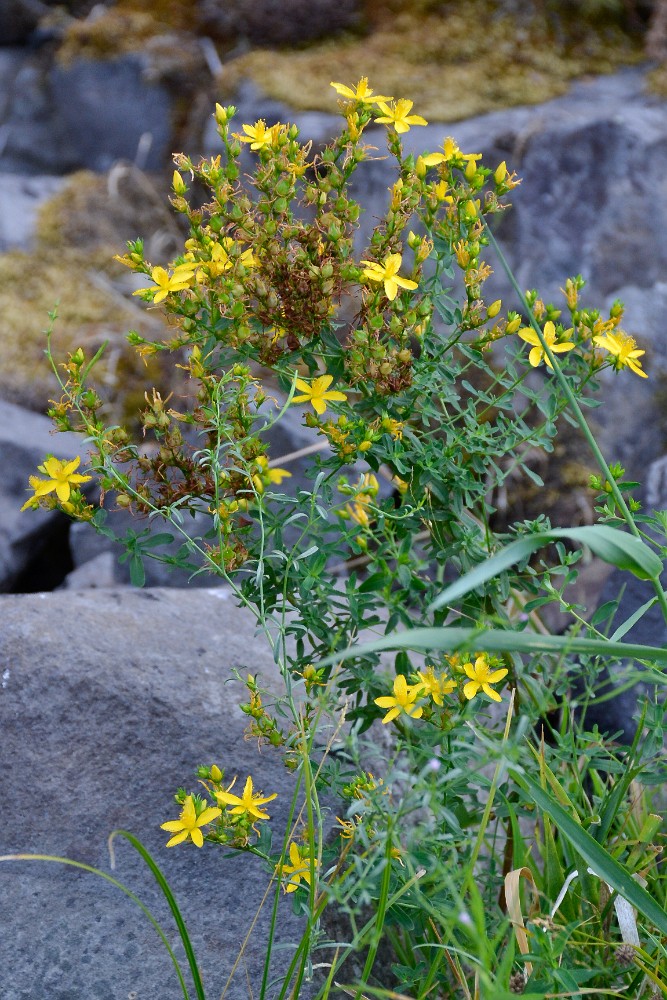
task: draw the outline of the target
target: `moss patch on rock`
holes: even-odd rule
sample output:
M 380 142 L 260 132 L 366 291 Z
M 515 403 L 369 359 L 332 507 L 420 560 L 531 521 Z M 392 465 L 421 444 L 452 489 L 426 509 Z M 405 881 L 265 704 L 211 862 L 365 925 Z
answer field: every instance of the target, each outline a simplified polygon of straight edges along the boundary
M 481 0 L 475 4 L 450 3 L 439 7 L 438 12 L 401 10 L 386 18 L 378 18 L 377 26 L 366 38 L 352 37 L 319 43 L 300 50 L 253 50 L 226 67 L 225 92 L 230 97 L 241 79 L 251 77 L 266 94 L 299 109 L 336 110 L 336 95 L 328 85 L 333 80 L 352 85 L 364 74 L 377 92 L 414 100 L 415 112 L 435 121 L 454 121 L 513 105 L 539 103 L 564 92 L 572 80 L 587 73 L 607 73 L 643 58 L 641 36 L 631 37 L 615 23 L 555 21 L 536 11 L 531 17 L 513 17 L 495 0 Z
M 165 335 L 164 312 L 146 308 L 130 295 L 137 281 L 112 255 L 124 251 L 126 241 L 146 233 L 146 245 L 157 263 L 164 263 L 183 244 L 177 221 L 162 192 L 136 168 L 120 166 L 107 175 L 76 173 L 56 196 L 43 205 L 38 219 L 35 250 L 31 253 L 13 252 L 0 255 L 0 397 L 42 412 L 59 393 L 57 382 L 44 354 L 49 313 L 58 305 L 52 348 L 59 359 L 81 346 L 90 357 L 107 340 L 108 346 L 94 376 L 112 419 L 122 422 L 136 418 L 137 409 L 144 404 L 144 391 L 154 384 L 169 392 L 174 378 L 173 360 L 154 355 L 146 365 L 126 343 L 127 332 L 133 328 L 148 338 L 162 339 Z

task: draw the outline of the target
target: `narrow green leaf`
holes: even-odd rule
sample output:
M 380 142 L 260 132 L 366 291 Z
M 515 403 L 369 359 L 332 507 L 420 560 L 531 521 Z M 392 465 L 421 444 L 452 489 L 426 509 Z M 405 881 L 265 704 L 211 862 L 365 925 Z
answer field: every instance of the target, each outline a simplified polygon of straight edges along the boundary
M 641 579 L 657 579 L 662 571 L 662 561 L 643 541 L 621 530 L 604 525 L 589 526 L 559 529 L 528 535 L 516 540 L 467 573 L 443 591 L 431 604 L 429 610 L 433 611 L 453 603 L 529 556 L 535 551 L 545 545 L 562 538 L 568 538 L 591 549 L 593 553 L 609 563 L 621 569 L 628 570 Z
M 363 656 L 390 649 L 465 651 L 482 650 L 488 652 L 524 652 L 531 655 L 540 653 L 602 655 L 658 662 L 667 665 L 667 648 L 647 646 L 639 644 L 615 642 L 605 639 L 589 639 L 566 635 L 560 636 L 546 635 L 530 632 L 516 632 L 498 629 L 467 629 L 456 627 L 416 628 L 393 634 L 334 653 L 319 662 L 323 665 L 341 662 L 349 658 Z
M 590 626 L 596 626 L 606 620 L 606 619 L 615 614 L 618 609 L 618 600 L 611 600 L 598 607 L 594 614 L 590 619 Z M 526 606 L 527 611 L 531 609 Z
M 114 836 L 122 836 L 135 848 L 150 869 L 167 901 L 178 928 L 190 969 L 198 1000 L 205 1000 L 204 988 L 194 954 L 194 950 L 189 937 L 185 923 L 170 887 L 164 875 L 148 851 L 134 835 L 122 829 L 115 829 L 109 837 L 109 844 L 110 850 Z
M 644 615 L 649 609 L 657 603 L 657 597 L 653 597 L 633 613 L 624 623 L 620 625 L 610 637 L 613 642 L 621 639 Z
M 433 601 L 428 610 L 433 611 L 453 603 L 461 597 L 473 591 L 517 563 L 527 558 L 546 542 L 543 534 L 527 536 L 511 543 L 460 578 L 446 589 Z
M 143 587 L 145 580 L 145 571 L 142 558 L 137 552 L 131 558 L 129 563 L 131 584 L 136 587 Z
M 662 561 L 654 551 L 640 539 L 621 530 L 605 525 L 591 525 L 583 527 L 556 529 L 546 534 L 556 537 L 566 537 L 590 548 L 593 553 L 609 563 L 621 569 L 628 570 L 641 579 L 658 579 L 663 567 Z
M 160 532 L 142 539 L 141 542 L 141 548 L 146 549 L 156 547 L 165 544 L 171 544 L 174 540 L 174 535 L 167 532 Z
M 102 356 L 108 345 L 109 341 L 105 340 L 102 344 L 93 357 L 83 368 L 80 375 L 82 384 L 86 379 L 92 369 Z

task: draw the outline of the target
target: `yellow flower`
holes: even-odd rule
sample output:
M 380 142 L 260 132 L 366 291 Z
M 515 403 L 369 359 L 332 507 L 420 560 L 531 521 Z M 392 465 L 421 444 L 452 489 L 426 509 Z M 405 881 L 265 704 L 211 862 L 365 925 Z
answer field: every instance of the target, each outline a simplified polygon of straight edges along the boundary
M 383 114 L 381 117 L 376 118 L 376 122 L 389 125 L 393 125 L 397 133 L 407 133 L 412 125 L 426 126 L 428 124 L 423 117 L 409 114 L 413 106 L 413 102 L 405 99 L 401 99 L 394 102 L 391 106 L 383 101 L 378 101 L 378 106 Z
M 292 403 L 310 402 L 318 415 L 324 414 L 326 407 L 326 401 L 346 401 L 345 393 L 335 390 L 328 390 L 333 380 L 333 376 L 326 374 L 313 379 L 312 384 L 301 378 L 296 379 L 296 388 L 300 390 L 301 394 L 293 397 Z
M 336 819 L 340 827 L 339 837 L 342 839 L 348 839 L 350 840 L 354 838 L 356 829 L 356 823 L 350 820 L 342 819 L 336 815 Z
M 449 188 L 447 183 L 443 180 L 442 180 L 435 184 L 433 190 L 438 201 L 448 204 L 453 204 L 454 200 L 453 196 L 449 195 L 448 192 Z
M 340 83 L 331 82 L 330 86 L 334 88 L 337 93 L 352 100 L 365 103 L 376 103 L 390 101 L 394 98 L 381 95 L 371 96 L 373 93 L 372 88 L 368 87 L 368 77 L 362 77 L 354 90 Z
M 37 507 L 39 499 L 55 491 L 58 501 L 64 504 L 69 501 L 73 485 L 77 486 L 82 483 L 89 481 L 91 477 L 75 473 L 81 461 L 80 456 L 72 460 L 60 460 L 50 455 L 37 470 L 50 478 L 42 479 L 36 476 L 30 476 L 29 481 L 33 494 L 22 507 L 21 511 L 31 507 Z
M 132 295 L 138 295 L 149 290 L 154 293 L 153 300 L 156 304 L 163 300 L 169 293 L 186 289 L 192 284 L 195 268 L 194 264 L 188 263 L 176 266 L 171 277 L 166 269 L 158 266 L 151 269 L 151 278 L 158 288 L 142 288 L 135 291 Z
M 645 354 L 644 350 L 638 349 L 634 338 L 619 330 L 615 333 L 610 332 L 605 335 L 593 337 L 593 344 L 606 350 L 613 356 L 612 366 L 618 370 L 625 366 L 641 377 L 648 378 L 647 373 L 642 370 L 641 363 L 638 359 Z
M 296 891 L 302 879 L 309 887 L 311 883 L 311 866 L 318 867 L 319 863 L 317 859 L 311 860 L 310 853 L 306 847 L 300 847 L 294 840 L 290 845 L 289 852 L 290 864 L 277 865 L 277 870 L 282 877 L 290 875 L 284 886 L 285 892 L 290 893 Z
M 222 810 L 215 807 L 207 807 L 197 816 L 193 795 L 189 795 L 184 800 L 183 807 L 178 820 L 162 823 L 160 828 L 175 834 L 167 843 L 165 847 L 172 847 L 190 838 L 197 847 L 201 848 L 203 844 L 203 836 L 201 828 L 220 816 Z
M 482 154 L 466 154 L 462 153 L 458 145 L 453 138 L 450 136 L 445 138 L 443 145 L 443 151 L 425 155 L 423 160 L 427 167 L 431 167 L 446 162 L 452 161 L 467 165 L 482 158 Z
M 463 668 L 464 672 L 470 679 L 463 689 L 464 696 L 469 700 L 475 697 L 480 689 L 491 699 L 497 702 L 501 701 L 500 695 L 489 686 L 498 682 L 508 674 L 508 669 L 491 670 L 486 654 L 480 654 L 475 660 L 474 666 L 471 662 L 464 663 Z
M 371 519 L 367 509 L 368 505 L 372 503 L 379 490 L 379 484 L 377 479 L 373 473 L 365 473 L 356 488 L 361 491 L 354 496 L 354 503 L 346 504 L 343 516 L 347 516 L 353 520 L 362 527 L 367 527 L 370 523 Z
M 421 690 L 420 686 L 408 686 L 404 674 L 398 674 L 394 681 L 393 688 L 394 696 L 383 696 L 375 699 L 375 703 L 381 708 L 390 710 L 382 720 L 383 724 L 389 723 L 396 718 L 403 712 L 410 717 L 417 719 L 423 715 L 423 708 L 415 704 Z
M 290 478 L 292 474 L 288 471 L 280 468 L 269 468 L 267 456 L 260 455 L 254 460 L 260 469 L 260 473 L 268 483 L 273 484 L 280 485 L 283 479 Z
M 418 671 L 417 675 L 419 679 L 419 683 L 415 685 L 415 688 L 419 688 L 421 695 L 431 697 L 435 704 L 441 707 L 443 706 L 443 696 L 452 692 L 457 686 L 455 681 L 450 678 L 443 672 L 438 678 L 431 666 L 425 671 Z
M 271 801 L 277 797 L 277 792 L 267 797 L 257 794 L 253 794 L 253 779 L 249 776 L 246 781 L 242 797 L 232 794 L 228 791 L 215 792 L 216 799 L 221 805 L 232 806 L 230 813 L 241 816 L 246 814 L 255 819 L 270 819 L 269 815 L 259 807 Z
M 229 256 L 236 242 L 230 237 L 224 237 L 220 242 L 213 245 L 211 251 L 211 261 L 204 263 L 211 277 L 215 277 L 232 269 L 237 259 L 247 268 L 257 267 L 259 263 L 251 248 L 247 249 L 238 256 Z
M 281 128 L 280 122 L 268 128 L 264 120 L 260 119 L 252 126 L 244 124 L 242 126 L 245 136 L 235 133 L 233 136 L 242 142 L 250 143 L 250 149 L 254 151 L 258 151 L 264 148 L 269 148 L 275 144 L 278 135 Z
M 532 328 L 523 328 L 518 331 L 518 335 L 526 342 L 533 346 L 529 354 L 529 362 L 531 366 L 536 367 L 544 360 L 548 368 L 554 368 L 545 353 L 537 334 Z M 557 353 L 568 352 L 574 348 L 575 344 L 571 341 L 556 343 L 556 331 L 553 322 L 547 321 L 544 326 L 543 333 L 544 339 L 552 352 Z M 567 330 L 565 336 L 569 335 L 573 330 Z
M 395 440 L 402 440 L 403 437 L 404 423 L 386 415 L 383 418 L 380 425 L 381 430 L 387 433 Z
M 391 302 L 395 299 L 399 288 L 414 289 L 418 287 L 417 282 L 397 276 L 402 263 L 402 256 L 398 253 L 388 255 L 383 264 L 362 259 L 361 264 L 365 266 L 363 276 L 373 282 L 382 282 L 387 296 Z

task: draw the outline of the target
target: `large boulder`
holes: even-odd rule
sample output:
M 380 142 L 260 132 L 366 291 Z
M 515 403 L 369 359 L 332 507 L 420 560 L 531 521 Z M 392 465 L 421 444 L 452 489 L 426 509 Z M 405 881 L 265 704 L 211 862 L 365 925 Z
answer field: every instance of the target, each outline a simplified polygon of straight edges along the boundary
M 62 174 L 77 168 L 76 150 L 67 138 L 61 110 L 56 106 L 49 82 L 50 59 L 44 53 L 18 49 L 0 50 L 0 80 L 3 95 L 0 99 L 0 172 L 27 175 Z
M 98 171 L 108 170 L 118 159 L 128 159 L 149 170 L 158 170 L 168 161 L 172 148 L 173 131 L 172 126 L 173 101 L 166 86 L 148 77 L 146 60 L 139 54 L 129 53 L 116 58 L 107 60 L 80 59 L 68 66 L 56 65 L 51 73 L 51 92 L 62 119 L 64 134 L 78 166 Z
M 337 0 L 336 4 L 327 0 L 292 0 L 286 5 L 283 0 L 227 0 L 223 5 L 217 0 L 199 0 L 196 6 L 196 15 L 198 30 L 227 43 L 236 40 L 243 40 L 254 45 L 283 46 L 297 45 L 344 31 L 359 28 L 363 22 L 363 5 L 361 0 Z
M 580 689 L 576 691 L 570 709 L 576 712 L 586 703 L 585 714 L 589 727 L 597 724 L 600 730 L 609 734 L 619 734 L 622 742 L 631 743 L 635 735 L 641 702 L 646 698 L 664 707 L 666 698 L 664 681 L 645 670 L 642 680 L 626 688 L 625 667 L 617 662 L 601 669 L 596 681 L 596 698 L 583 702 Z M 622 637 L 624 642 L 660 647 L 667 645 L 667 624 L 659 603 L 648 606 L 651 599 L 655 598 L 655 590 L 650 581 L 641 580 L 629 572 L 615 569 L 607 577 L 601 589 L 598 603 L 600 607 L 610 602 L 618 602 L 618 607 L 609 631 L 613 631 L 626 622 L 644 606 L 649 607 Z M 667 455 L 663 455 L 648 467 L 641 499 L 647 512 L 667 510 Z M 657 544 L 664 544 L 664 539 L 642 525 L 643 530 L 656 537 Z M 663 573 L 662 586 L 667 589 L 667 573 Z M 610 691 L 619 691 L 613 697 L 609 697 Z M 632 663 L 625 666 L 638 666 Z
M 243 739 L 247 718 L 238 707 L 248 693 L 232 671 L 259 673 L 260 683 L 280 691 L 280 678 L 265 640 L 256 636 L 253 616 L 237 608 L 230 592 L 222 588 L 207 591 L 119 590 L 0 597 L 0 726 L 3 749 L 0 790 L 3 807 L 0 853 L 37 852 L 63 856 L 110 871 L 107 837 L 115 827 L 137 834 L 162 868 L 181 908 L 192 939 L 208 997 L 220 995 L 259 907 L 260 913 L 226 998 L 237 1000 L 258 993 L 273 897 L 262 901 L 271 873 L 256 856 L 232 855 L 208 843 L 200 851 L 190 843 L 166 851 L 161 823 L 178 815 L 172 795 L 181 784 L 196 792 L 195 767 L 216 762 L 241 784 L 251 774 L 256 788 L 279 796 L 268 806 L 275 845 L 282 843 L 295 780 L 276 751 L 259 751 L 256 742 Z M 0 862 L 2 996 L 12 1000 L 118 1000 L 126 997 L 165 1000 L 182 996 L 170 959 L 148 920 L 122 892 L 91 874 L 48 862 Z M 173 921 L 151 875 L 126 841 L 116 840 L 116 878 L 130 887 L 155 913 L 184 964 Z M 279 901 L 273 979 L 289 962 L 304 925 L 291 914 L 290 896 Z M 307 984 L 300 996 L 311 995 Z
M 0 45 L 18 45 L 26 42 L 40 19 L 48 10 L 48 5 L 40 0 L 0 0 Z

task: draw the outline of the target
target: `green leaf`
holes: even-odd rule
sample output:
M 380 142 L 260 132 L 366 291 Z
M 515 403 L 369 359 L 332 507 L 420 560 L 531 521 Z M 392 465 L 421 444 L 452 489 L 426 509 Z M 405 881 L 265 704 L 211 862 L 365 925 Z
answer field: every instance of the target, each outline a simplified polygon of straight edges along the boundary
M 608 618 L 615 614 L 618 609 L 618 600 L 611 600 L 598 607 L 590 620 L 590 625 L 595 626 L 603 622 Z
M 465 651 L 483 650 L 490 653 L 511 652 L 533 654 L 548 653 L 560 655 L 565 654 L 603 655 L 657 662 L 667 664 L 667 648 L 630 643 L 614 642 L 607 639 L 591 639 L 568 635 L 546 635 L 530 632 L 517 632 L 499 629 L 469 629 L 456 627 L 410 629 L 366 643 L 351 646 L 320 661 L 323 666 L 390 649 Z
M 141 548 L 146 549 L 153 548 L 165 544 L 169 544 L 174 541 L 174 537 L 171 533 L 161 532 L 141 539 Z
M 606 882 L 633 906 L 663 934 L 667 934 L 667 913 L 646 890 L 642 888 L 620 864 L 614 860 L 608 852 L 533 779 L 509 761 L 507 767 L 516 781 L 529 795 L 539 808 L 546 812 L 556 825 L 560 834 L 565 837 L 595 874 Z
M 621 530 L 605 525 L 591 525 L 577 528 L 556 529 L 547 534 L 556 537 L 566 537 L 590 548 L 593 553 L 609 563 L 621 569 L 628 570 L 641 579 L 658 579 L 663 567 L 662 561 L 653 550 L 640 539 Z
M 444 590 L 430 606 L 429 610 L 434 611 L 453 603 L 463 596 L 479 588 L 485 583 L 528 557 L 535 551 L 545 545 L 563 538 L 568 538 L 591 549 L 593 553 L 605 561 L 621 569 L 628 570 L 641 579 L 658 579 L 662 569 L 662 560 L 641 540 L 621 530 L 604 525 L 559 529 L 528 535 L 516 540 L 490 557 Z
M 198 1000 L 205 1000 L 204 989 L 193 949 L 185 923 L 175 898 L 164 875 L 148 851 L 134 835 L 122 829 L 116 829 L 111 834 L 109 840 L 110 849 L 114 836 L 121 836 L 128 840 L 139 854 L 150 869 L 160 888 L 169 906 L 177 926 L 188 962 Z
M 139 553 L 134 553 L 129 562 L 131 584 L 136 587 L 143 587 L 145 582 L 145 571 L 143 561 Z
M 625 622 L 620 625 L 610 637 L 613 641 L 620 640 L 643 616 L 649 609 L 657 603 L 657 597 L 653 597 L 633 613 Z

